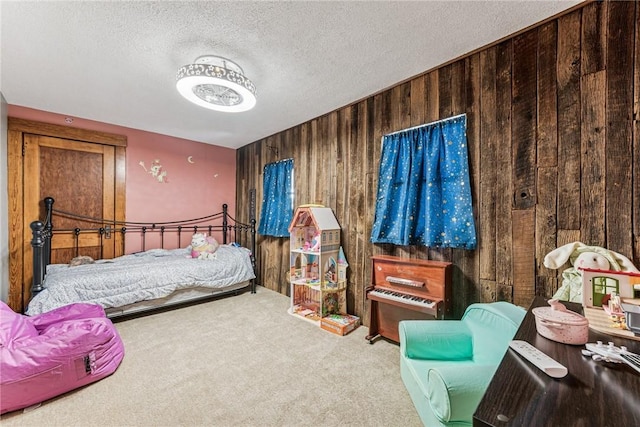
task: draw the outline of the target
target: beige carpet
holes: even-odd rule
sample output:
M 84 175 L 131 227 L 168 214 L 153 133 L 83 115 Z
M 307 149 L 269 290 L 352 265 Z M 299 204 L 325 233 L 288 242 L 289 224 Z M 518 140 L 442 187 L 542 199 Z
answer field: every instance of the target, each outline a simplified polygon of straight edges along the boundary
M 257 294 L 245 294 L 115 324 L 125 344 L 125 358 L 116 372 L 106 379 L 46 402 L 38 408 L 6 414 L 1 419 L 2 426 L 331 426 L 421 426 L 420 420 L 399 375 L 399 347 L 382 339 L 371 345 L 364 339 L 368 329 L 362 326 L 343 338 L 288 314 L 289 298 L 259 286 Z

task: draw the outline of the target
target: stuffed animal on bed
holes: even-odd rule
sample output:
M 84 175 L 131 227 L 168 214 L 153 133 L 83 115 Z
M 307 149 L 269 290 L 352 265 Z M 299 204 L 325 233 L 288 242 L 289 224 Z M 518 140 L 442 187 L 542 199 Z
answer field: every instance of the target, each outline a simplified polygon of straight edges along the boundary
M 69 266 L 71 267 L 80 266 L 78 265 L 92 264 L 95 262 L 93 258 L 89 256 L 76 256 L 78 257 L 75 257 L 69 262 Z
M 191 247 L 191 257 L 201 259 L 216 259 L 216 252 L 219 246 L 218 242 L 211 236 L 207 236 L 203 233 L 196 233 L 192 236 Z
M 602 270 L 638 272 L 637 269 L 629 259 L 620 254 L 602 247 L 594 246 L 588 246 L 581 242 L 573 242 L 555 249 L 546 255 L 544 259 L 544 266 L 551 269 L 557 269 L 564 265 L 568 260 L 573 266 L 565 269 L 562 274 L 563 280 L 562 284 L 552 298 L 556 299 L 579 303 L 583 303 L 582 290 L 582 273 L 581 268 L 586 268 Z

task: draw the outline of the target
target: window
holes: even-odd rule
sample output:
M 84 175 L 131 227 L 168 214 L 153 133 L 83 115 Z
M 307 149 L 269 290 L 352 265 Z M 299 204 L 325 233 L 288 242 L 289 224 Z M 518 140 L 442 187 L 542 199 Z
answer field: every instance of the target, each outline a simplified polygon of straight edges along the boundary
M 276 237 L 289 237 L 288 228 L 292 218 L 294 205 L 293 178 L 293 159 L 287 159 L 275 163 L 271 163 L 264 166 L 263 181 L 263 196 L 258 233 Z
M 399 245 L 415 245 L 475 249 L 476 241 L 469 177 L 466 132 L 466 114 L 448 119 L 383 136 L 375 216 L 371 237 L 372 243 L 389 243 Z

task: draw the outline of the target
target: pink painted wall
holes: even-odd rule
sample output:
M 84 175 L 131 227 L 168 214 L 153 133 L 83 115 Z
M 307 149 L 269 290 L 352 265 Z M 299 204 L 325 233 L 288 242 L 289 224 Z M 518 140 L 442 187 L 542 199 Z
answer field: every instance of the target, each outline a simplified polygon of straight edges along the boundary
M 126 136 L 128 143 L 126 150 L 126 219 L 130 221 L 149 222 L 196 218 L 212 214 L 221 211 L 223 202 L 228 204 L 230 213 L 233 217 L 235 212 L 236 164 L 236 150 L 105 123 L 73 117 L 73 123 L 67 124 L 64 119 L 68 116 L 12 105 L 8 105 L 8 116 L 78 128 L 106 132 Z M 154 160 L 158 160 L 161 167 L 161 172 L 166 172 L 165 182 L 161 182 L 149 172 Z M 126 247 L 127 254 L 139 250 L 139 239 L 127 238 Z

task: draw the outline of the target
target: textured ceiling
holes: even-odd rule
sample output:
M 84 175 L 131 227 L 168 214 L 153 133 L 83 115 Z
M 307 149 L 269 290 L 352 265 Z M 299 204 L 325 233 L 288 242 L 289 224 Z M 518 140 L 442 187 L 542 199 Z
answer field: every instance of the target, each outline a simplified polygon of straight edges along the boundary
M 0 89 L 8 103 L 227 147 L 237 148 L 347 105 L 538 22 L 574 5 L 580 1 L 425 1 L 403 2 L 370 1 L 332 2 L 274 2 L 252 1 L 218 2 L 121 1 L 103 2 L 53 2 L 1 1 L 0 6 L 1 30 L 1 64 Z M 205 54 L 219 55 L 237 62 L 257 87 L 258 105 L 249 112 L 231 114 L 206 110 L 183 99 L 175 90 L 175 76 L 178 68 Z

